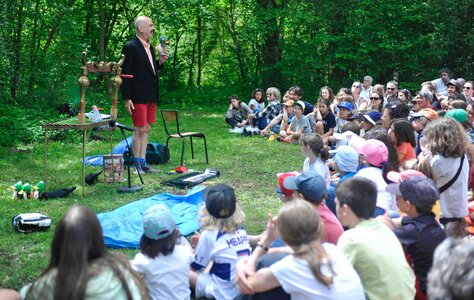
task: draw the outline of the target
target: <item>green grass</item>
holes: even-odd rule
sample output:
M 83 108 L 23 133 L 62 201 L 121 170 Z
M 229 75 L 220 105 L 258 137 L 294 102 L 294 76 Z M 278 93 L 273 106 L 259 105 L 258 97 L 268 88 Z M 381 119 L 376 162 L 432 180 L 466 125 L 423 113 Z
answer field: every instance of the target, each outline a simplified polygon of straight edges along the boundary
M 77 190 L 67 198 L 44 201 L 12 199 L 11 186 L 19 180 L 27 181 L 34 185 L 39 180 L 43 180 L 44 166 L 44 144 L 40 143 L 29 145 L 22 149 L 0 148 L 0 215 L 1 219 L 0 232 L 2 239 L 0 245 L 0 287 L 18 289 L 38 276 L 47 265 L 49 258 L 50 245 L 57 222 L 69 207 L 75 204 L 91 206 L 97 213 L 109 211 L 133 201 L 163 192 L 183 194 L 184 190 L 161 186 L 160 182 L 173 176 L 166 174 L 180 164 L 181 141 L 174 139 L 170 141 L 171 160 L 165 165 L 159 165 L 161 172 L 144 176 L 143 191 L 131 194 L 118 194 L 115 189 L 127 183 L 105 184 L 101 175 L 101 181 L 92 187 L 86 186 L 85 197 L 82 197 L 81 179 L 82 171 L 80 162 L 82 147 L 80 134 L 68 132 L 69 137 L 63 140 L 49 141 L 48 175 L 49 189 L 77 186 Z M 269 141 L 259 136 L 244 137 L 229 132 L 224 120 L 225 106 L 209 109 L 181 107 L 180 118 L 182 131 L 203 131 L 208 141 L 209 165 L 206 165 L 202 140 L 195 139 L 195 160 L 191 159 L 189 141 L 186 145 L 185 156 L 185 166 L 201 172 L 208 167 L 215 168 L 221 171 L 221 176 L 203 183 L 206 185 L 220 183 L 227 183 L 235 188 L 239 202 L 246 214 L 245 226 L 250 234 L 260 233 L 264 229 L 268 212 L 276 212 L 281 204 L 275 192 L 277 184 L 276 173 L 301 169 L 303 160 L 298 146 Z M 53 220 L 53 224 L 48 232 L 28 234 L 19 234 L 11 227 L 11 217 L 24 212 L 39 212 L 47 215 Z M 103 141 L 92 141 L 88 131 L 87 148 L 87 155 L 104 154 L 110 151 L 109 135 L 106 131 L 99 134 L 107 139 Z M 158 112 L 157 122 L 152 131 L 150 140 L 164 143 L 166 139 L 161 118 Z M 114 147 L 121 139 L 121 133 L 117 130 L 113 135 Z M 137 250 L 117 250 L 125 253 L 132 258 Z M 120 123 L 131 124 L 130 118 L 119 117 Z M 86 166 L 86 173 L 94 172 L 101 168 Z M 138 177 L 132 175 L 132 184 L 139 184 Z

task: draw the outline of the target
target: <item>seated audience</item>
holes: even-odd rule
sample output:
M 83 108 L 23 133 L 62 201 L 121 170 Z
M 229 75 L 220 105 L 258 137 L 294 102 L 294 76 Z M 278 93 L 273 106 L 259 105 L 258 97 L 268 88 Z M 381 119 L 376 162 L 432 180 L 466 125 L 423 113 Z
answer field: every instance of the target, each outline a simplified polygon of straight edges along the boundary
M 35 282 L 24 287 L 20 292 L 23 299 L 124 299 L 149 299 L 143 282 L 131 268 L 125 256 L 113 254 L 108 251 L 104 244 L 101 226 L 95 214 L 90 208 L 83 206 L 72 206 L 57 224 L 52 243 L 50 261 L 46 270 L 37 278 Z
M 372 219 L 377 201 L 377 188 L 373 182 L 365 178 L 355 177 L 342 182 L 336 189 L 336 205 L 337 215 L 342 224 L 351 228 L 342 234 L 337 245 L 349 260 L 361 278 L 367 299 L 413 299 L 415 295 L 415 276 L 407 262 L 401 245 L 394 233 L 384 225 Z
M 364 292 L 359 277 L 342 253 L 332 244 L 320 242 L 323 226 L 317 213 L 308 202 L 297 199 L 287 202 L 280 210 L 276 219 L 270 216 L 267 225 L 267 229 L 262 235 L 259 246 L 255 249 L 251 256 L 239 262 L 237 268 L 238 274 L 237 283 L 242 293 L 249 294 L 264 292 L 279 286 L 294 299 L 365 299 Z M 293 250 L 293 254 L 289 255 L 267 268 L 256 271 L 256 262 L 258 258 L 266 253 L 269 245 L 276 236 L 277 230 L 285 242 Z
M 233 127 L 243 127 L 247 125 L 251 125 L 251 118 L 252 112 L 248 106 L 240 100 L 238 96 L 232 95 L 229 98 L 229 107 L 226 113 L 225 119 L 226 123 Z
M 191 247 L 185 238 L 181 237 L 176 225 L 171 211 L 164 205 L 153 205 L 144 212 L 143 217 L 143 226 L 144 232 L 140 240 L 140 251 L 131 262 L 132 268 L 142 275 L 150 293 L 150 299 L 190 299 L 189 276 L 189 271 L 190 265 L 193 261 L 193 255 Z
M 474 277 L 474 246 L 474 241 L 470 240 L 448 238 L 436 248 L 434 255 L 433 265 L 428 275 L 428 299 L 433 300 L 460 299 L 472 299 L 474 294 L 474 281 L 470 279 Z
M 392 219 L 385 217 L 379 217 L 378 219 L 388 225 L 399 239 L 406 251 L 408 263 L 411 265 L 416 277 L 416 287 L 417 293 L 415 299 L 423 300 L 427 298 L 426 294 L 427 286 L 427 275 L 432 265 L 434 251 L 439 244 L 444 240 L 446 236 L 432 211 L 434 205 L 439 198 L 439 193 L 438 189 L 432 180 L 422 175 L 409 176 L 399 183 L 393 183 L 388 185 L 387 190 L 396 196 L 397 205 L 401 212 L 407 215 L 397 219 Z
M 246 231 L 242 227 L 245 215 L 239 206 L 233 189 L 225 184 L 219 184 L 208 188 L 205 190 L 205 205 L 200 212 L 203 231 L 200 236 L 195 252 L 195 261 L 191 264 L 190 277 L 190 287 L 195 290 L 196 298 L 232 299 L 239 294 L 235 282 L 235 263 L 246 256 L 250 255 L 251 249 Z M 211 262 L 212 264 L 208 273 L 204 271 Z

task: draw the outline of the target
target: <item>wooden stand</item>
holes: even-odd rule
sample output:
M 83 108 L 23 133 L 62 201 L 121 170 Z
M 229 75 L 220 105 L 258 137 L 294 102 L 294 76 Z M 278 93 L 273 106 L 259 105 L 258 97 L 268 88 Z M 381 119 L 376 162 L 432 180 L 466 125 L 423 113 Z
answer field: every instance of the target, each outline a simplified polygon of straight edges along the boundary
M 45 189 L 47 188 L 48 166 L 48 148 L 49 130 L 75 130 L 82 131 L 83 135 L 82 142 L 82 194 L 84 197 L 85 183 L 85 175 L 86 137 L 87 129 L 108 125 L 110 120 L 93 123 L 87 120 L 85 116 L 86 91 L 90 83 L 87 77 L 88 73 L 109 73 L 114 76 L 111 78 L 112 88 L 112 104 L 110 113 L 113 120 L 117 119 L 117 105 L 118 89 L 122 83 L 121 74 L 121 67 L 126 57 L 122 54 L 119 62 L 101 62 L 97 63 L 92 61 L 86 61 L 86 52 L 82 52 L 82 58 L 81 75 L 78 80 L 78 84 L 80 88 L 80 98 L 79 111 L 77 121 L 75 119 L 54 123 L 45 124 L 41 126 L 45 131 L 44 177 Z

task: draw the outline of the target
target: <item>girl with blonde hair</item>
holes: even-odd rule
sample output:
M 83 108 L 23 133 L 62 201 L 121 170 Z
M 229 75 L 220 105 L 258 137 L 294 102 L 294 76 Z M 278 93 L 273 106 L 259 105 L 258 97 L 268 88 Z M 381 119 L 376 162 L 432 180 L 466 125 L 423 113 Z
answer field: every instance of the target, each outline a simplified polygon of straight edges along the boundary
M 237 203 L 235 194 L 232 188 L 224 184 L 219 184 L 214 186 L 207 188 L 205 192 L 205 205 L 201 210 L 201 222 L 203 230 L 200 236 L 195 252 L 195 261 L 191 264 L 190 277 L 190 287 L 195 290 L 196 298 L 229 299 L 234 299 L 238 294 L 238 290 L 235 283 L 235 264 L 241 259 L 251 254 L 251 249 L 246 231 L 242 227 L 245 215 Z M 208 272 L 204 271 L 211 262 L 212 266 Z
M 237 270 L 237 283 L 242 293 L 247 294 L 262 292 L 281 286 L 285 292 L 289 293 L 292 299 L 365 299 L 363 288 L 358 275 L 349 262 L 338 248 L 334 245 L 320 242 L 321 236 L 324 228 L 319 216 L 309 202 L 297 199 L 285 203 L 279 212 L 277 218 L 270 217 L 267 225 L 267 229 L 262 235 L 259 246 L 254 250 L 251 257 L 238 263 Z M 277 231 L 285 242 L 292 249 L 293 253 L 276 262 L 268 268 L 263 268 L 255 272 L 256 261 L 261 256 L 266 253 L 271 242 L 277 235 Z

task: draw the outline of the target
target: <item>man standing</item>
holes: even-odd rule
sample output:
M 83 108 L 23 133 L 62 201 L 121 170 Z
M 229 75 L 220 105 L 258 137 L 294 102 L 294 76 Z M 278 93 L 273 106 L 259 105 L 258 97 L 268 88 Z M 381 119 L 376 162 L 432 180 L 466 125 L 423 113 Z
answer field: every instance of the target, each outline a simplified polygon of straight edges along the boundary
M 126 109 L 132 116 L 133 123 L 135 130 L 133 134 L 133 144 L 132 149 L 135 159 L 135 163 L 136 169 L 134 173 L 154 173 L 158 171 L 146 164 L 145 157 L 149 134 L 151 127 L 156 121 L 156 105 L 159 100 L 159 71 L 169 56 L 168 52 L 161 53 L 157 61 L 155 51 L 150 44 L 150 40 L 153 36 L 154 30 L 154 25 L 151 19 L 145 16 L 140 16 L 135 20 L 136 36 L 127 42 L 122 49 L 122 52 L 125 56 L 125 61 L 122 67 L 122 73 L 123 83 L 121 87 L 122 95 Z

